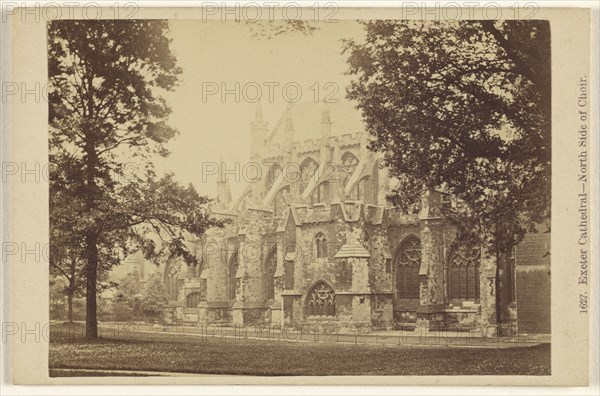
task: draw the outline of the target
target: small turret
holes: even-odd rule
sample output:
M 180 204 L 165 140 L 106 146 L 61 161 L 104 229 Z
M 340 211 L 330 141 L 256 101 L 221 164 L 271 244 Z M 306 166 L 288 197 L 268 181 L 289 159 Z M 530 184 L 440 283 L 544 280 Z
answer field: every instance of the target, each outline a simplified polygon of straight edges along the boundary
M 285 143 L 291 145 L 291 144 L 294 140 L 294 130 L 292 116 L 293 105 L 289 102 L 285 110 L 285 118 L 284 129 Z
M 331 127 L 332 123 L 330 115 L 329 107 L 327 103 L 323 103 L 322 111 L 321 126 L 321 139 L 319 160 L 321 164 L 326 164 L 331 163 L 332 159 L 332 148 L 330 144 Z
M 267 137 L 268 133 L 268 123 L 264 121 L 263 116 L 262 107 L 260 102 L 258 102 L 255 113 L 255 118 L 251 125 L 251 157 L 253 161 L 259 162 L 263 155 L 266 144 Z
M 228 209 L 230 205 L 232 200 L 231 196 L 231 192 L 228 177 L 228 175 L 221 171 L 217 181 L 217 202 L 216 206 L 222 209 Z M 221 156 L 220 165 L 221 169 L 224 169 L 225 164 Z
M 323 107 L 321 125 L 321 135 L 324 141 L 324 144 L 329 144 L 329 138 L 331 134 L 331 127 L 332 123 L 331 120 L 329 107 L 327 103 L 323 103 Z

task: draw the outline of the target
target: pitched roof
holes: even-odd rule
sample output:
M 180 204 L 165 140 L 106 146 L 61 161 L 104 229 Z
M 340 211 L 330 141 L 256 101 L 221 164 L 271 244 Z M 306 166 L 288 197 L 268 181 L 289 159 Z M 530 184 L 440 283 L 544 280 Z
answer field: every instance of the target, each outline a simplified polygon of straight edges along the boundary
M 334 258 L 349 258 L 353 257 L 358 258 L 370 258 L 371 256 L 369 252 L 358 242 L 350 242 L 342 246 L 339 251 L 335 254 Z

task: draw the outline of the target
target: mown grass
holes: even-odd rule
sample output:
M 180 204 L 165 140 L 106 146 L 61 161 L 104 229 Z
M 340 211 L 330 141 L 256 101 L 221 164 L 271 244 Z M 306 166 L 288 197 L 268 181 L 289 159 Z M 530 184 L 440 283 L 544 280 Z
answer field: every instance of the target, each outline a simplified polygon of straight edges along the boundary
M 125 373 L 121 372 L 99 371 L 94 371 L 71 369 L 49 369 L 49 377 L 99 377 L 111 376 L 142 377 L 146 377 L 151 376 L 154 374 L 138 373 Z
M 125 340 L 107 337 L 93 341 L 86 340 L 82 337 L 56 337 L 56 328 L 51 333 L 49 368 L 73 369 L 73 375 L 77 376 L 77 369 L 130 370 L 218 374 L 283 376 L 306 375 L 550 375 L 550 345 L 501 349 L 386 346 L 364 345 L 299 343 L 280 341 L 241 340 L 146 333 L 129 333 Z

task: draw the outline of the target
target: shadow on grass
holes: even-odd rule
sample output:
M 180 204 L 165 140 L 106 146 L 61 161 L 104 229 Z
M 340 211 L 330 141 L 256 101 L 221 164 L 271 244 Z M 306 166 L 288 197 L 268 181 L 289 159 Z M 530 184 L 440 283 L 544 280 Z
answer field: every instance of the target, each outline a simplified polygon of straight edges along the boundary
M 213 374 L 275 376 L 374 375 L 550 375 L 550 345 L 501 349 L 487 348 L 459 348 L 400 346 L 297 343 L 289 341 L 277 341 L 217 338 L 206 338 L 174 334 L 128 333 L 127 338 L 114 339 L 109 336 L 96 340 L 86 340 L 83 335 L 64 338 L 60 336 L 60 328 L 51 329 L 49 364 L 51 369 L 72 369 L 75 377 L 78 369 L 150 371 Z

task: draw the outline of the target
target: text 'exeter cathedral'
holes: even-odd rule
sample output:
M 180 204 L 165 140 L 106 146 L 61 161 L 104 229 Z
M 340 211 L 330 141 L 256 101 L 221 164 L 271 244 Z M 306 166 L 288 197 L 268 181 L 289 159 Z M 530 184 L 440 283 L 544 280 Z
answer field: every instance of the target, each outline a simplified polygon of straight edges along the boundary
M 170 302 L 167 310 L 172 321 L 180 323 L 253 323 L 294 324 L 335 323 L 341 328 L 360 330 L 410 328 L 421 322 L 429 328 L 492 328 L 499 322 L 528 326 L 528 332 L 550 333 L 550 283 L 549 234 L 529 234 L 510 257 L 488 257 L 483 248 L 467 248 L 456 241 L 456 229 L 441 216 L 440 205 L 448 200 L 445 194 L 435 191 L 426 192 L 412 214 L 393 208 L 385 199 L 396 185 L 380 165 L 381 155 L 368 150 L 366 133 L 359 111 L 348 102 L 290 104 L 273 129 L 265 122 L 259 105 L 251 129 L 251 164 L 261 164 L 261 180 L 250 180 L 242 195 L 233 199 L 226 178 L 218 179 L 218 199 L 211 209 L 213 216 L 231 219 L 231 223 L 222 229 L 211 229 L 200 239 L 190 242 L 196 247 L 197 265 L 188 265 L 174 257 L 161 264 L 157 273 L 163 278 Z

